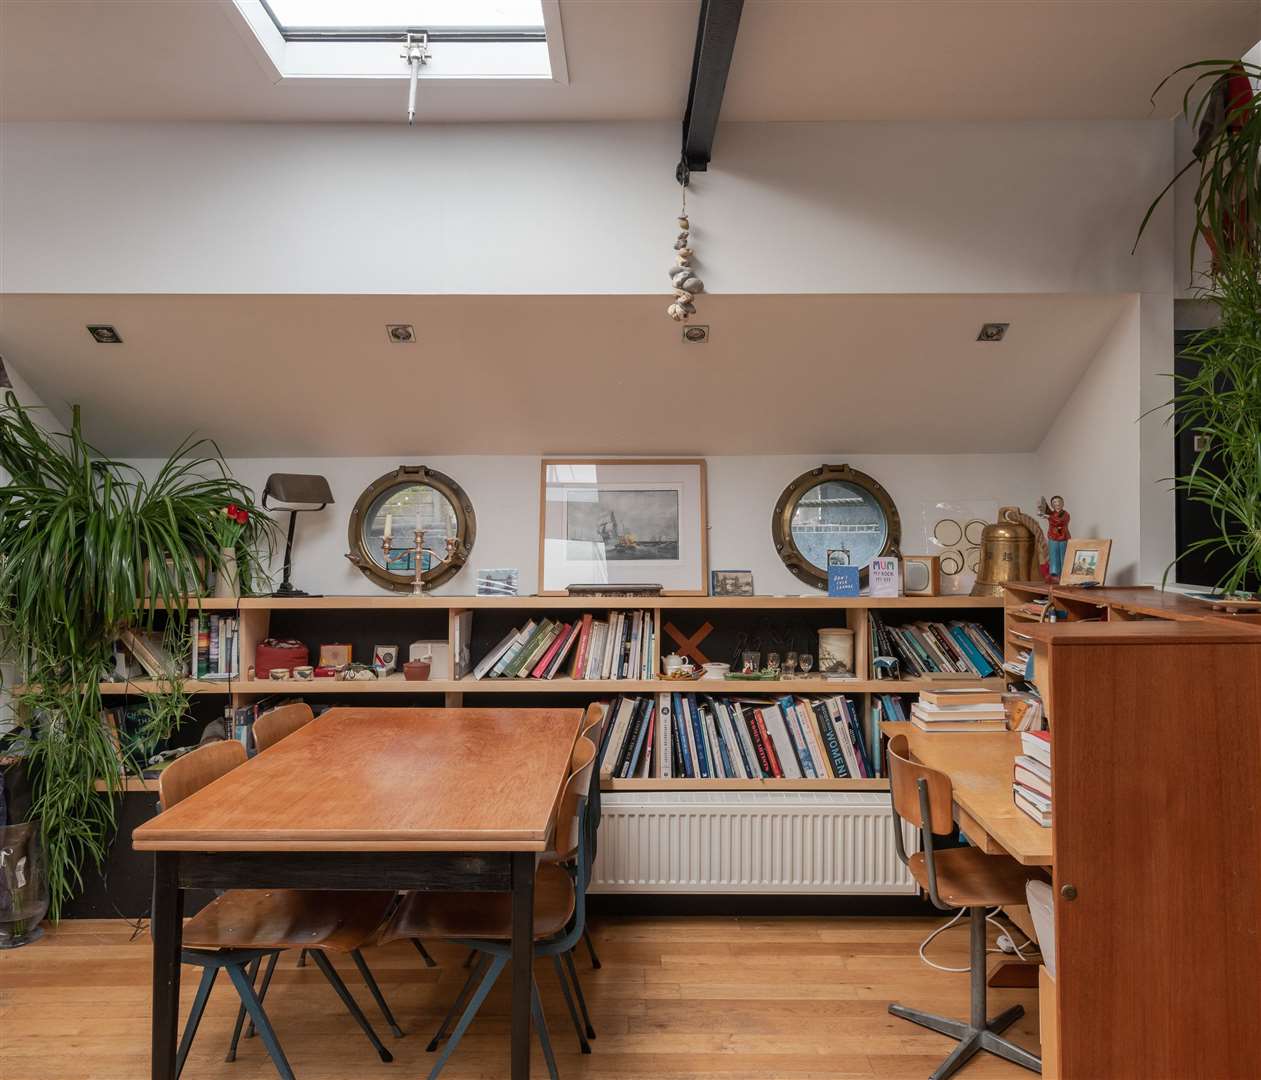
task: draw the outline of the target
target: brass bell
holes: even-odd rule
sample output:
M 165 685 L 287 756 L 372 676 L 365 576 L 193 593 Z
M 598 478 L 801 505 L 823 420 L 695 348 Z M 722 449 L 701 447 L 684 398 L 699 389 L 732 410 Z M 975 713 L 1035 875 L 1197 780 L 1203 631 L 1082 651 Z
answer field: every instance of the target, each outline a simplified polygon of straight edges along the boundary
M 1017 507 L 1002 507 L 999 511 L 997 522 L 985 526 L 982 534 L 980 564 L 971 592 L 971 596 L 1002 596 L 1004 583 L 1030 581 L 1038 577 L 1034 532 L 1020 519 L 1024 516 Z

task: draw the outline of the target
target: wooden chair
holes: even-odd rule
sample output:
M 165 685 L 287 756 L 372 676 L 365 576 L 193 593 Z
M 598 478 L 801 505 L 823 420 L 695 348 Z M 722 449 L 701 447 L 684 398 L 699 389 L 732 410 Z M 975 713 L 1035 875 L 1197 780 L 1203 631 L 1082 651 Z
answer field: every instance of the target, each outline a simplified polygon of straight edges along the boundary
M 257 750 L 261 753 L 312 721 L 314 716 L 311 706 L 303 702 L 293 702 L 272 708 L 258 716 L 253 725 L 253 733 Z
M 374 937 L 396 898 L 394 893 L 288 890 L 233 890 L 223 893 L 184 924 L 182 962 L 203 968 L 200 982 L 177 1052 L 176 1076 L 181 1073 L 219 971 L 225 969 L 282 1079 L 293 1080 L 294 1076 L 252 982 L 261 960 L 293 947 L 305 947 L 384 1062 L 393 1060 L 325 955 L 329 951 L 353 953 Z M 237 741 L 221 741 L 207 744 L 172 763 L 159 776 L 160 806 L 168 809 L 246 761 L 246 749 Z
M 982 1049 L 1040 1074 L 1041 1059 L 999 1035 L 1025 1013 L 1022 1005 L 1015 1005 L 991 1020 L 987 1018 L 986 991 L 986 907 L 1025 903 L 1026 868 L 1006 855 L 988 855 L 971 846 L 938 850 L 933 836 L 953 833 L 953 788 L 947 775 L 910 760 L 907 738 L 900 734 L 889 741 L 887 754 L 896 852 L 935 906 L 943 910 L 967 908 L 970 916 L 971 1017 L 967 1022 L 930 1014 L 893 1003 L 888 1008 L 892 1014 L 958 1040 L 958 1045 L 932 1074 L 930 1080 L 946 1080 Z M 908 857 L 903 840 L 902 820 L 920 831 L 922 850 Z
M 509 894 L 412 893 L 396 912 L 384 939 L 436 936 L 467 945 L 479 952 L 479 959 L 458 999 L 427 1049 L 434 1050 L 445 1037 L 454 1014 L 463 1010 L 446 1046 L 428 1076 L 436 1080 L 511 958 L 511 899 Z M 585 923 L 585 905 L 588 865 L 586 821 L 588 808 L 587 793 L 595 770 L 596 746 L 586 738 L 578 740 L 560 807 L 569 809 L 557 818 L 555 848 L 559 853 L 573 850 L 578 872 L 572 877 L 557 860 L 540 861 L 536 871 L 534 913 L 534 957 L 557 957 L 571 951 L 581 938 Z M 559 1076 L 536 982 L 532 988 L 532 1012 L 551 1080 Z
M 272 708 L 258 716 L 253 725 L 254 740 L 258 753 L 263 752 L 312 721 L 314 714 L 309 704 L 302 702 L 292 702 Z M 350 954 L 388 1025 L 398 1038 L 402 1034 L 359 947 Z M 243 1004 L 238 1013 L 225 1061 L 235 1061 L 239 1042 L 246 1019 L 246 1010 Z M 275 952 L 268 960 L 258 992 L 260 1002 L 265 999 L 277 965 L 279 954 Z M 434 966 L 434 962 L 418 941 L 414 943 L 429 966 Z M 253 1038 L 257 1028 L 251 1019 L 244 1032 L 245 1038 Z M 299 951 L 298 966 L 305 967 L 308 951 L 304 948 Z M 258 967 L 256 962 L 249 972 L 252 982 L 256 980 Z
M 595 860 L 598 829 L 602 815 L 600 799 L 599 777 L 597 769 L 592 782 L 588 808 L 589 864 Z M 607 704 L 595 702 L 588 706 L 580 736 L 588 739 L 598 748 L 601 744 L 602 727 L 608 711 Z M 584 927 L 583 938 L 593 970 L 603 966 L 594 946 L 589 927 Z M 581 1002 L 581 990 L 574 970 L 573 979 Z M 572 954 L 566 954 L 566 961 L 572 969 Z M 594 1039 L 595 1035 L 588 1021 L 588 1036 Z

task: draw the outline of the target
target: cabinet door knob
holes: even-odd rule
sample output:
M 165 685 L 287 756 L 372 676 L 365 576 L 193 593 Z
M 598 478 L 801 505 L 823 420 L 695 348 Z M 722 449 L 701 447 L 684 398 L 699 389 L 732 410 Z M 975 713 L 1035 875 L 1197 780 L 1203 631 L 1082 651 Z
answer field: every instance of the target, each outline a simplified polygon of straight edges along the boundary
M 1070 884 L 1067 884 L 1062 886 L 1060 891 L 1062 896 L 1069 901 L 1075 900 L 1077 897 L 1077 890 L 1075 886 Z

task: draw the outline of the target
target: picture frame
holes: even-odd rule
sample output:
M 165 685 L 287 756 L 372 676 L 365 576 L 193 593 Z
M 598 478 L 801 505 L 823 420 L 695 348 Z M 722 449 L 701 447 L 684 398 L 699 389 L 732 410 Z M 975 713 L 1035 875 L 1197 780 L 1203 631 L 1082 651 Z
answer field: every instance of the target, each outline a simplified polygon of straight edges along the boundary
M 706 462 L 698 459 L 545 458 L 541 461 L 540 490 L 539 595 L 564 595 L 568 586 L 579 583 L 614 585 L 658 583 L 666 595 L 707 595 L 708 582 Z
M 1071 585 L 1092 584 L 1101 586 L 1105 583 L 1107 567 L 1110 555 L 1111 539 L 1068 539 L 1064 559 L 1064 569 L 1059 581 L 1059 585 Z
M 720 570 L 716 569 L 710 571 L 710 596 L 751 596 L 755 595 L 752 570 Z

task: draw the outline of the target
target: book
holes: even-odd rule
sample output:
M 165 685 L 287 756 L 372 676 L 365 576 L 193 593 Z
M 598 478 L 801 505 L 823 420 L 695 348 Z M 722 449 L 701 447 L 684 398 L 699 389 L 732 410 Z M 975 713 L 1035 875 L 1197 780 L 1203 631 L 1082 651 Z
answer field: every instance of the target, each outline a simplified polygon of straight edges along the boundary
M 926 723 L 920 716 L 912 714 L 911 723 L 920 730 L 944 733 L 962 733 L 986 731 L 999 731 L 1006 730 L 1006 722 L 1001 720 L 962 720 Z
M 575 621 L 570 627 L 562 645 L 555 653 L 543 677 L 550 679 L 555 678 L 570 652 L 574 647 L 580 632 L 581 627 L 579 622 Z
M 682 698 L 693 750 L 694 760 L 698 778 L 713 778 L 714 774 L 706 740 L 694 695 L 684 694 Z
M 513 678 L 527 677 L 531 666 L 549 644 L 559 629 L 558 625 L 550 619 L 544 619 L 537 627 L 518 655 L 505 669 L 504 676 Z
M 591 637 L 593 617 L 590 613 L 582 615 L 579 634 L 572 667 L 570 671 L 570 677 L 576 679 L 585 678 L 587 653 Z
M 739 702 L 734 702 L 733 707 L 739 723 L 748 734 L 753 749 L 759 772 L 763 778 L 771 778 L 776 775 L 771 763 L 770 757 L 764 739 L 764 734 L 760 729 L 755 716 L 755 710 L 746 710 L 743 704 Z
M 979 688 L 942 688 L 933 690 L 925 690 L 919 693 L 919 704 L 941 707 L 985 705 L 1002 705 L 1003 697 L 999 691 L 992 691 Z
M 471 668 L 472 626 L 473 613 L 471 609 L 454 614 L 451 621 L 452 633 L 452 678 L 458 680 L 463 678 Z
M 683 766 L 683 777 L 696 779 L 699 775 L 695 762 L 695 753 L 690 723 L 685 711 L 682 694 L 672 692 L 672 713 L 674 726 L 676 730 Z
M 802 779 L 803 775 L 785 720 L 778 706 L 773 704 L 762 707 L 759 711 L 765 729 L 768 733 L 784 777 L 790 779 Z
M 816 765 L 805 727 L 797 710 L 795 701 L 790 696 L 783 696 L 777 703 L 783 716 L 802 771 L 803 777 L 809 779 L 817 779 L 824 775 Z
M 663 692 L 657 695 L 657 707 L 656 712 L 657 720 L 655 732 L 656 738 L 656 760 L 658 764 L 658 774 L 661 778 L 668 779 L 673 777 L 673 760 L 671 734 L 672 717 L 671 694 Z
M 921 703 L 914 703 L 911 708 L 912 716 L 928 722 L 959 720 L 1001 720 L 1005 722 L 1007 714 L 1003 705 L 970 707 L 966 706 L 936 707 Z
M 1013 780 L 1019 787 L 1028 788 L 1048 799 L 1053 795 L 1050 781 L 1028 769 L 1016 764 L 1013 771 Z
M 181 667 L 165 648 L 162 634 L 154 632 L 139 633 L 129 628 L 120 631 L 120 639 L 151 678 L 173 678 L 178 676 Z
M 1013 798 L 1016 806 L 1042 827 L 1051 827 L 1052 822 L 1051 813 L 1049 807 L 1045 809 L 1033 802 L 1029 794 L 1015 788 Z
M 1051 745 L 1049 732 L 1023 731 L 1021 735 L 1021 742 L 1024 753 L 1051 769 Z
M 494 678 L 501 677 L 509 665 L 518 655 L 529 637 L 535 632 L 536 624 L 530 619 L 522 628 L 515 633 L 513 639 L 489 671 L 489 677 Z
M 1051 769 L 1041 761 L 1024 754 L 1016 756 L 1014 760 L 1015 765 L 1024 768 L 1049 784 L 1051 780 Z
M 826 700 L 825 705 L 828 712 L 843 755 L 848 776 L 852 778 L 861 778 L 863 774 L 858 761 L 857 751 L 853 741 L 853 736 L 848 724 L 848 715 L 843 706 L 843 699 L 834 697 Z
M 533 678 L 542 678 L 550 666 L 557 653 L 569 638 L 573 625 L 568 623 L 562 623 L 548 645 L 542 650 L 537 661 L 528 673 Z M 523 671 L 523 675 L 528 674 Z
M 588 679 L 599 679 L 604 650 L 609 630 L 608 623 L 602 620 L 593 622 L 584 672 L 581 678 Z
M 846 779 L 850 775 L 835 728 L 825 702 L 817 701 L 810 703 L 813 720 L 822 737 L 825 750 L 827 754 L 833 776 L 839 779 Z
M 614 775 L 626 738 L 628 729 L 635 712 L 635 699 L 627 697 L 619 700 L 616 718 L 612 719 L 611 727 L 601 759 L 600 770 L 601 780 L 611 779 Z
M 473 680 L 480 680 L 489 672 L 517 638 L 518 631 L 514 629 L 508 632 L 495 647 L 491 649 L 473 669 Z

